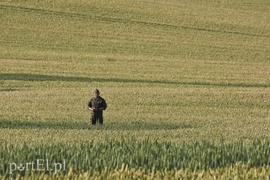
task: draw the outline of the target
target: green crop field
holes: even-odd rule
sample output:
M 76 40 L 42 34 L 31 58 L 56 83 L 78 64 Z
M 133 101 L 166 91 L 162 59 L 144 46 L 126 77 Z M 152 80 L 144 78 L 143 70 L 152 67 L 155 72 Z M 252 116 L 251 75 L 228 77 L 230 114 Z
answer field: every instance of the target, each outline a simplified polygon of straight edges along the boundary
M 29 0 L 25 1 L 13 0 L 0 0 L 0 179 L 16 178 L 21 179 L 37 178 L 57 179 L 191 179 L 231 179 L 235 178 L 246 179 L 259 178 L 266 179 L 270 176 L 270 3 L 266 0 L 203 0 L 140 0 L 136 1 L 126 0 L 107 1 L 103 0 Z M 99 88 L 109 107 L 104 112 L 104 125 L 90 126 L 90 115 L 87 104 L 95 88 Z M 46 169 L 46 161 L 52 166 L 58 167 L 58 172 Z

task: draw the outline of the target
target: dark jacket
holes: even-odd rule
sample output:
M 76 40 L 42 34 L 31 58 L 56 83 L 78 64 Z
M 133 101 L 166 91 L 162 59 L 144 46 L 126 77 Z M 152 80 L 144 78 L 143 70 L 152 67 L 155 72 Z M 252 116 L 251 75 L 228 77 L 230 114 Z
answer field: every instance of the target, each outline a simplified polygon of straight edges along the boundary
M 102 115 L 103 110 L 105 110 L 107 107 L 107 105 L 105 99 L 103 99 L 103 98 L 99 96 L 98 98 L 92 97 L 94 98 L 91 98 L 88 104 L 88 107 L 98 109 L 102 108 L 104 109 L 102 110 L 100 110 L 92 111 L 92 115 L 102 116 Z

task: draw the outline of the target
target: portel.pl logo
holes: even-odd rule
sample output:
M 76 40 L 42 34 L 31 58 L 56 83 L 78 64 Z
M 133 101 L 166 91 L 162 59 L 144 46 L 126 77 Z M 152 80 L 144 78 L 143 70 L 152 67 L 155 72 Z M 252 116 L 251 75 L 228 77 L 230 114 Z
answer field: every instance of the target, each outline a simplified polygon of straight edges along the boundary
M 10 176 L 13 172 L 20 171 L 18 172 L 35 171 L 47 171 L 51 172 L 58 173 L 62 171 L 66 171 L 66 162 L 64 158 L 60 164 L 60 162 L 54 163 L 50 163 L 48 159 L 37 159 L 31 162 L 23 163 L 9 163 L 9 172 Z

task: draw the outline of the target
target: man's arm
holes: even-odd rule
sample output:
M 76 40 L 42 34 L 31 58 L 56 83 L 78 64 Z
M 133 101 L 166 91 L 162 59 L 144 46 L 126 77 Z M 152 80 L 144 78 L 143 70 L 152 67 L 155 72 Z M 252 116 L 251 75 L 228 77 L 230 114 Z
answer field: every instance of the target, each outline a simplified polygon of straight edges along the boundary
M 104 110 L 106 109 L 103 107 L 97 109 L 101 111 Z
M 99 111 L 104 110 L 103 106 L 102 108 L 96 108 L 92 107 L 92 104 L 91 99 L 88 104 L 88 109 L 91 111 Z
M 89 107 L 87 108 L 91 111 L 95 111 L 97 109 Z
M 106 102 L 103 98 L 102 109 L 102 110 L 106 110 L 107 106 Z
M 100 108 L 94 108 L 90 107 L 92 108 L 89 107 L 90 110 L 93 111 L 101 111 L 106 110 L 107 106 L 107 105 L 104 99 L 103 100 Z
M 88 104 L 88 108 L 90 111 L 94 111 L 95 108 L 92 108 L 92 104 L 91 99 Z

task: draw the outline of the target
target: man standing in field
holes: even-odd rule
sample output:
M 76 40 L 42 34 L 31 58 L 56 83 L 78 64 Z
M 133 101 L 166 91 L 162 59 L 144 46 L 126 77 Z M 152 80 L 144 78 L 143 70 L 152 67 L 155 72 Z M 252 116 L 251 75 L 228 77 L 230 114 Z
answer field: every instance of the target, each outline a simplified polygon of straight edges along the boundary
M 94 97 L 90 99 L 89 103 L 88 104 L 88 108 L 91 112 L 91 124 L 94 125 L 95 125 L 97 121 L 101 124 L 103 124 L 103 110 L 106 110 L 107 106 L 106 101 L 101 97 L 100 96 L 100 91 L 97 89 L 95 89 L 94 92 Z

